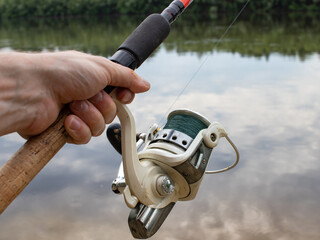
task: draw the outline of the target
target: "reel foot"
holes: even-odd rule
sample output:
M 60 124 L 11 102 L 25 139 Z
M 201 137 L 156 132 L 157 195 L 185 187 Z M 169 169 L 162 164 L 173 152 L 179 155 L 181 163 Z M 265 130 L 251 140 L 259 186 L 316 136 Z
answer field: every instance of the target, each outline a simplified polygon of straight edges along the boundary
M 145 239 L 149 238 L 155 234 L 161 226 L 168 215 L 171 211 L 175 203 L 171 203 L 165 207 L 160 209 L 151 208 L 139 203 L 135 208 L 131 210 L 128 220 L 129 227 L 133 237 L 139 239 Z

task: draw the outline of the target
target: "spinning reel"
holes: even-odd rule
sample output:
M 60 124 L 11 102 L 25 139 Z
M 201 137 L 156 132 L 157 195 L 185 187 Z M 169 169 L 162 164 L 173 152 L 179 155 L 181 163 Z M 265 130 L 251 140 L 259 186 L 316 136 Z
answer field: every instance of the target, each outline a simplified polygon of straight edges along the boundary
M 216 122 L 210 123 L 206 118 L 195 112 L 188 110 L 178 110 L 171 112 L 168 116 L 166 125 L 160 129 L 155 123 L 146 134 L 136 134 L 135 121 L 129 109 L 125 106 L 115 100 L 117 105 L 118 115 L 121 125 L 117 124 L 110 125 L 107 132 L 108 139 L 114 147 L 122 156 L 123 160 L 119 168 L 118 177 L 112 182 L 112 191 L 118 194 L 123 194 L 127 206 L 132 209 L 129 215 L 128 223 L 133 237 L 141 239 L 149 238 L 156 233 L 166 218 L 177 201 L 187 201 L 195 198 L 202 180 L 205 173 L 216 173 L 226 171 L 236 166 L 239 160 L 239 154 L 237 149 L 228 137 L 226 131 L 220 123 Z M 212 151 L 223 137 L 227 139 L 236 152 L 237 158 L 233 165 L 217 171 L 206 172 L 206 168 Z M 138 152 L 139 147 L 143 149 Z

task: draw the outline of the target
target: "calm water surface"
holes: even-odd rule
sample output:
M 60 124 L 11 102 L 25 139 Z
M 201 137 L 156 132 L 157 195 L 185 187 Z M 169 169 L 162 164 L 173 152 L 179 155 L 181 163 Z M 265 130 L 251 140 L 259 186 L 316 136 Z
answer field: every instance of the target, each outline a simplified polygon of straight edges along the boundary
M 153 88 L 147 93 L 138 95 L 130 107 L 135 117 L 138 131 L 145 131 L 154 123 L 162 123 L 169 109 L 189 108 L 202 114 L 212 121 L 220 121 L 240 150 L 241 161 L 235 169 L 229 172 L 205 177 L 196 199 L 190 202 L 178 202 L 160 230 L 152 239 L 172 240 L 217 239 L 239 239 L 243 240 L 258 239 L 301 239 L 320 240 L 320 54 L 320 21 L 318 16 L 290 16 L 286 15 L 270 16 L 247 16 L 243 15 L 217 48 L 216 43 L 232 19 L 227 16 L 188 20 L 188 15 L 178 20 L 173 27 L 171 35 L 155 54 L 138 70 L 139 74 L 151 82 Z M 132 239 L 127 224 L 128 210 L 121 196 L 114 195 L 109 187 L 116 175 L 120 157 L 102 135 L 84 146 L 65 146 L 0 217 L 0 240 L 61 239 L 65 240 L 78 239 Z M 42 21 L 38 20 L 7 22 L 0 23 L 0 51 L 20 50 L 27 51 L 57 51 L 67 49 L 74 49 L 104 56 L 110 56 L 122 41 L 143 18 L 90 20 L 83 19 Z M 209 168 L 216 169 L 232 163 L 235 154 L 225 140 L 214 151 Z M 0 138 L 1 166 L 25 141 L 14 133 Z M 192 78 L 190 83 L 181 96 L 177 99 L 181 91 Z

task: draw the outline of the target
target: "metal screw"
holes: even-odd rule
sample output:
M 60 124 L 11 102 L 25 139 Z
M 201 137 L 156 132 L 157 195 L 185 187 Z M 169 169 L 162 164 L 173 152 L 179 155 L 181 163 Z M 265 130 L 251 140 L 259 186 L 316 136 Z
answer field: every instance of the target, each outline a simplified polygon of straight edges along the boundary
M 170 195 L 174 192 L 175 188 L 174 182 L 168 176 L 162 175 L 163 176 L 159 176 L 156 182 L 156 188 L 158 192 L 161 196 L 166 196 Z

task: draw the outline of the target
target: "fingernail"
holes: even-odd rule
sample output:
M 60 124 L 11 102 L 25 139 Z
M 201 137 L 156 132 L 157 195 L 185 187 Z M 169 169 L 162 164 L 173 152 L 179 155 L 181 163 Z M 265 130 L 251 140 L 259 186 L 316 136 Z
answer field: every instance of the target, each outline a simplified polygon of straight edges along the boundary
M 131 73 L 135 76 L 136 80 L 138 77 L 140 79 L 142 84 L 147 88 L 149 89 L 150 87 L 150 83 L 141 77 L 136 74 L 134 70 L 131 70 Z
M 79 111 L 83 112 L 87 111 L 89 107 L 86 101 L 76 101 L 72 102 L 72 108 L 73 108 L 77 111 Z
M 102 101 L 102 92 L 100 92 L 94 96 L 90 99 L 92 101 L 90 102 L 97 103 L 98 103 Z
M 149 90 L 150 86 L 150 83 L 147 81 L 143 79 L 142 78 L 142 82 Z
M 99 136 L 104 132 L 105 128 L 105 127 L 101 129 L 97 132 L 96 136 Z
M 80 129 L 81 125 L 80 121 L 78 119 L 74 118 L 72 118 L 69 128 L 70 126 L 70 129 L 76 131 Z
M 133 98 L 133 94 L 130 92 L 126 92 L 126 94 L 124 94 L 121 100 L 121 102 L 126 103 L 131 102 L 132 98 Z

